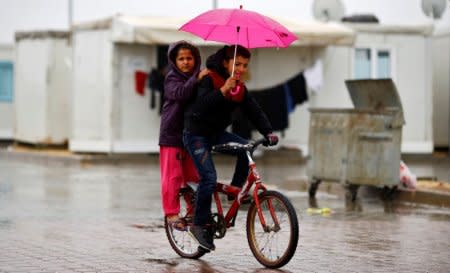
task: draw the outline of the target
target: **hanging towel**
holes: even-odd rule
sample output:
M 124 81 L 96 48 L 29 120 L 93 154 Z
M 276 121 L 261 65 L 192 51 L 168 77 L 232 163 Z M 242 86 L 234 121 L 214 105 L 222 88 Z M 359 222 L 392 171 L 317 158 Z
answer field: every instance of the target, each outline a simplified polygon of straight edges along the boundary
M 323 67 L 322 62 L 319 58 L 318 60 L 316 60 L 312 67 L 309 68 L 304 71 L 304 75 L 308 87 L 312 92 L 317 93 L 319 92 L 323 85 Z

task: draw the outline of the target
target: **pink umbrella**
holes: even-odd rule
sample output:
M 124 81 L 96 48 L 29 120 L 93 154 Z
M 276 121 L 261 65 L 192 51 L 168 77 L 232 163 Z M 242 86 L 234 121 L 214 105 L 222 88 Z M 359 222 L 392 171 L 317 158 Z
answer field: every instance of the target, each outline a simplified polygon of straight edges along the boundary
M 241 5 L 239 9 L 216 9 L 208 11 L 199 15 L 183 25 L 180 30 L 188 32 L 200 37 L 205 40 L 221 42 L 232 44 L 238 44 L 248 48 L 275 47 L 287 47 L 298 38 L 278 22 L 268 17 L 252 11 L 243 10 Z

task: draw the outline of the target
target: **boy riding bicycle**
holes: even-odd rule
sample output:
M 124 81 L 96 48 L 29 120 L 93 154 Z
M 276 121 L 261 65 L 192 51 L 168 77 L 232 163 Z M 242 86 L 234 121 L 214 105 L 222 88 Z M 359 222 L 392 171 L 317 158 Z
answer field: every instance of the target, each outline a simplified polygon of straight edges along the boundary
M 211 71 L 199 83 L 197 96 L 186 109 L 185 116 L 185 128 L 183 134 L 183 141 L 194 162 L 196 168 L 201 178 L 197 193 L 195 208 L 194 225 L 189 228 L 189 233 L 199 243 L 200 247 L 207 251 L 214 250 L 213 236 L 207 229 L 208 222 L 211 217 L 211 207 L 212 195 L 216 187 L 217 175 L 211 155 L 212 146 L 229 142 L 234 142 L 246 144 L 246 140 L 225 130 L 231 123 L 231 114 L 236 108 L 240 108 L 258 130 L 267 140 L 267 145 L 275 145 L 278 141 L 278 137 L 272 133 L 272 128 L 266 116 L 240 79 L 246 75 L 251 54 L 245 47 L 237 46 L 235 63 L 233 57 L 235 47 L 225 46 L 209 57 L 207 61 L 207 68 Z M 237 160 L 234 174 L 231 185 L 241 187 L 245 181 L 249 172 L 248 159 L 244 151 L 229 153 L 237 156 Z

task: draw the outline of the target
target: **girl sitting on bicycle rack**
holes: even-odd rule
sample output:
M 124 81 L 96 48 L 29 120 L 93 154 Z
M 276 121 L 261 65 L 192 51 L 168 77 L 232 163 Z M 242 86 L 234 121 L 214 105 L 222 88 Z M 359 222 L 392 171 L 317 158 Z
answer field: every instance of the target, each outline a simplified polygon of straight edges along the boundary
M 194 94 L 198 82 L 208 73 L 207 69 L 200 71 L 201 59 L 198 49 L 192 45 L 184 41 L 179 41 L 169 46 L 168 55 L 169 70 L 164 83 L 165 92 L 164 93 L 165 99 L 161 114 L 160 135 L 159 139 L 160 151 L 161 193 L 163 210 L 168 223 L 174 225 L 175 228 L 184 228 L 183 222 L 179 220 L 178 214 L 180 210 L 179 195 L 180 188 L 185 181 L 199 181 L 197 172 L 191 158 L 183 147 L 182 137 L 184 108 L 186 103 Z
M 235 46 L 225 46 L 209 57 L 206 65 L 210 72 L 199 82 L 197 97 L 186 109 L 185 116 L 185 128 L 183 134 L 183 141 L 186 148 L 191 155 L 201 179 L 197 192 L 195 208 L 194 225 L 187 230 L 205 251 L 215 250 L 212 233 L 208 231 L 207 226 L 208 222 L 211 217 L 211 209 L 212 195 L 216 187 L 217 175 L 211 155 L 212 146 L 232 142 L 247 144 L 246 140 L 225 130 L 232 122 L 231 114 L 238 107 L 249 118 L 252 123 L 267 140 L 269 145 L 275 145 L 278 141 L 278 137 L 272 133 L 272 127 L 267 117 L 240 79 L 246 75 L 251 54 L 246 48 L 238 45 L 236 49 L 236 59 L 234 63 Z M 231 185 L 241 187 L 245 181 L 249 172 L 248 159 L 244 151 L 239 152 L 229 152 L 237 157 L 235 170 Z

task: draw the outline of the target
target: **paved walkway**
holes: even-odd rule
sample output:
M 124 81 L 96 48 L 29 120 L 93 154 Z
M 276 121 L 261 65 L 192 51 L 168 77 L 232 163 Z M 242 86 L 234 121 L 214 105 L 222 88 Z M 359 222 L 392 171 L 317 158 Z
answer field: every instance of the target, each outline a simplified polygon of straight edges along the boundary
M 0 159 L 0 272 L 215 272 L 450 272 L 450 262 L 448 258 L 450 247 L 450 211 L 445 208 L 412 204 L 398 204 L 384 203 L 377 199 L 361 198 L 359 202 L 351 204 L 333 195 L 321 192 L 317 196 L 317 206 L 332 209 L 331 215 L 308 214 L 309 203 L 305 192 L 280 188 L 293 202 L 300 220 L 300 240 L 297 252 L 291 262 L 279 271 L 265 269 L 254 259 L 247 245 L 245 234 L 245 211 L 240 212 L 236 227 L 230 230 L 225 238 L 216 242 L 217 251 L 197 261 L 181 259 L 170 248 L 163 229 L 159 193 L 159 170 L 157 164 L 123 164 L 103 165 L 67 164 L 55 162 L 39 163 Z M 296 175 L 296 166 L 263 164 L 262 176 L 280 177 L 281 173 Z M 219 165 L 219 172 L 227 176 L 231 169 L 227 164 Z

